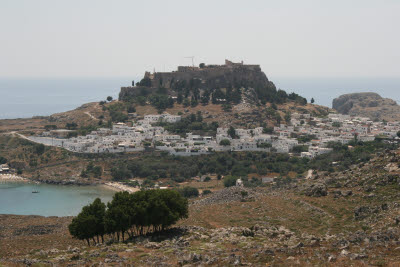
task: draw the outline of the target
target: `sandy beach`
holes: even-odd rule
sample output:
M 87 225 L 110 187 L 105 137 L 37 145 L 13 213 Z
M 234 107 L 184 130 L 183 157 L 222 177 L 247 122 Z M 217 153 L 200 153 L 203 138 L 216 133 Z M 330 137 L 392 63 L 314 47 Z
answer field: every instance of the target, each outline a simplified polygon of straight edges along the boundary
M 0 181 L 28 181 L 28 179 L 12 174 L 0 174 Z
M 124 185 L 120 183 L 114 182 L 109 182 L 104 184 L 104 186 L 105 186 L 116 191 L 126 191 L 130 193 L 134 193 L 135 192 L 140 191 L 140 189 Z

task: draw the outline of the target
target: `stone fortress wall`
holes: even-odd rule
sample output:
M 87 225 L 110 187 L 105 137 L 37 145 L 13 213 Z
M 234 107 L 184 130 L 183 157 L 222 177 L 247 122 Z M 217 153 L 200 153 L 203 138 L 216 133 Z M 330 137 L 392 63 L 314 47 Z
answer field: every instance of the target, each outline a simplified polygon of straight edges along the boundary
M 182 66 L 178 66 L 177 71 L 167 72 L 145 72 L 144 78 L 149 78 L 151 81 L 151 87 L 135 86 L 121 87 L 119 99 L 122 100 L 139 95 L 141 91 L 146 90 L 149 94 L 161 87 L 168 89 L 170 95 L 175 95 L 174 91 L 170 90 L 173 84 L 179 82 L 186 81 L 187 86 L 193 78 L 201 81 L 198 89 L 209 89 L 233 87 L 258 88 L 275 87 L 272 82 L 270 82 L 264 72 L 262 72 L 260 65 L 249 65 L 242 63 L 244 62 L 236 63 L 226 60 L 224 65 L 204 65 L 204 67 Z
M 145 76 L 151 79 L 152 83 L 152 87 L 158 87 L 171 88 L 171 83 L 173 82 L 185 80 L 187 83 L 192 79 L 199 79 L 204 81 L 210 79 L 214 79 L 220 77 L 229 77 L 234 73 L 237 78 L 240 79 L 240 74 L 246 76 L 253 72 L 259 74 L 261 73 L 260 65 L 245 65 L 243 62 L 239 63 L 234 63 L 226 59 L 224 65 L 207 65 L 202 68 L 198 67 L 184 66 L 178 66 L 178 71 L 168 72 L 156 72 L 152 74 L 146 71 Z

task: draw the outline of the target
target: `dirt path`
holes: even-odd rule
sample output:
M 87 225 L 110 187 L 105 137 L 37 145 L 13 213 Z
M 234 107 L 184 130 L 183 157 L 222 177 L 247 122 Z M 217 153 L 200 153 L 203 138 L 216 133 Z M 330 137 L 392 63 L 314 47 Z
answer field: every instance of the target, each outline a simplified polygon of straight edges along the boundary
M 91 119 L 96 120 L 98 119 L 96 118 L 91 114 L 88 112 L 83 112 L 91 118 Z

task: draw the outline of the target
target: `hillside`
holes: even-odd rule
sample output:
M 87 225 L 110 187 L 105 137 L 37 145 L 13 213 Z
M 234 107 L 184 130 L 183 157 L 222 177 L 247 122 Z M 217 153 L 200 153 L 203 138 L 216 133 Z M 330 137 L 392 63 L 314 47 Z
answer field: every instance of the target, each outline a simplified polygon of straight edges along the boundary
M 22 172 L 24 177 L 47 182 L 68 183 L 73 180 L 77 183 L 95 183 L 111 179 L 111 171 L 112 165 L 105 155 L 89 156 L 71 153 L 59 148 L 54 148 L 47 147 L 38 153 L 41 147 L 20 138 L 20 133 L 27 136 L 41 133 L 45 131 L 62 131 L 67 130 L 68 136 L 85 135 L 98 128 L 110 128 L 113 123 L 124 122 L 130 123 L 134 119 L 138 119 L 146 115 L 164 112 L 189 118 L 192 114 L 201 115 L 203 124 L 224 127 L 230 126 L 243 128 L 270 127 L 281 124 L 290 113 L 308 113 L 314 116 L 325 116 L 330 112 L 330 108 L 306 103 L 305 99 L 295 94 L 287 94 L 282 90 L 277 90 L 258 66 L 231 63 L 227 65 L 219 66 L 214 65 L 185 69 L 172 74 L 177 76 L 168 80 L 169 74 L 146 74 L 144 79 L 136 86 L 125 89 L 130 92 L 134 92 L 133 97 L 123 97 L 119 100 L 112 100 L 89 103 L 83 105 L 74 110 L 59 113 L 48 116 L 20 119 L 0 120 L 0 156 L 6 158 L 11 167 Z M 94 179 L 93 174 L 86 178 L 81 175 L 89 164 L 94 161 L 104 171 L 99 179 Z M 135 153 L 124 155 L 112 155 L 114 164 L 119 157 L 130 160 L 143 155 Z M 165 87 L 153 87 L 153 84 L 160 84 Z M 177 98 L 182 93 L 182 103 Z M 163 106 L 165 98 L 169 104 Z M 143 88 L 148 91 L 142 96 Z M 198 78 L 200 72 L 204 80 Z M 193 131 L 201 133 L 202 129 Z M 126 90 L 122 87 L 121 94 Z M 176 79 L 181 76 L 182 80 Z
M 159 72 L 150 73 L 146 72 L 142 80 L 134 86 L 122 87 L 119 97 L 120 101 L 129 102 L 134 105 L 152 104 L 160 113 L 168 108 L 172 108 L 176 103 L 184 105 L 184 107 L 195 107 L 200 104 L 206 106 L 210 104 L 219 104 L 223 106 L 225 110 L 230 109 L 232 105 L 245 104 L 255 106 L 263 106 L 267 103 L 275 105 L 284 104 L 290 102 L 296 103 L 299 105 L 306 105 L 308 100 L 294 93 L 289 94 L 282 90 L 276 88 L 273 82 L 269 80 L 259 65 L 247 65 L 242 62 L 236 63 L 226 60 L 224 65 L 206 65 L 203 63 L 198 67 L 191 67 L 179 66 L 177 71 L 159 73 Z
M 201 112 L 206 122 L 217 122 L 222 126 L 257 127 L 264 124 L 272 126 L 279 125 L 287 113 L 309 113 L 315 116 L 325 116 L 330 112 L 329 108 L 312 104 L 308 104 L 306 99 L 294 93 L 289 94 L 282 90 L 275 87 L 258 65 L 248 65 L 226 61 L 225 65 L 207 65 L 203 64 L 199 67 L 178 67 L 177 71 L 165 73 L 146 73 L 143 79 L 134 86 L 122 87 L 119 96 L 119 100 L 94 102 L 85 104 L 74 110 L 41 117 L 35 117 L 27 119 L 16 119 L 0 120 L 0 132 L 20 131 L 31 132 L 43 131 L 45 128 L 58 129 L 72 128 L 81 134 L 85 134 L 98 127 L 109 127 L 112 123 L 128 121 L 132 119 L 131 115 L 143 116 L 147 114 L 155 114 L 165 112 L 173 114 L 189 115 L 193 113 Z
M 354 93 L 352 94 L 348 94 L 342 95 L 337 98 L 333 99 L 333 109 L 337 110 L 339 113 L 344 114 L 355 116 L 363 116 L 368 117 L 374 120 L 399 121 L 400 119 L 400 107 L 394 100 L 386 98 L 382 98 L 379 94 L 375 93 Z
M 139 266 L 173 266 L 190 264 L 194 266 L 202 265 L 219 266 L 223 265 L 282 266 L 298 265 L 303 266 L 367 266 L 397 266 L 400 262 L 398 243 L 400 236 L 398 225 L 400 221 L 399 195 L 400 151 L 395 150 L 376 154 L 370 161 L 352 166 L 349 170 L 337 172 L 316 172 L 311 178 L 282 186 L 273 185 L 256 188 L 243 188 L 233 187 L 224 189 L 213 179 L 208 182 L 197 182 L 198 186 L 212 185 L 212 194 L 190 201 L 190 214 L 188 219 L 182 221 L 174 228 L 161 234 L 135 238 L 125 243 L 111 243 L 88 248 L 83 241 L 79 242 L 69 236 L 66 226 L 72 218 L 44 218 L 36 216 L 1 216 L 0 220 L 5 224 L 4 230 L 0 228 L 0 244 L 8 249 L 2 249 L 0 264 L 22 266 L 26 264 L 55 264 L 62 266 L 105 263 L 109 265 L 132 264 Z M 26 240 L 25 246 L 19 247 L 20 240 Z

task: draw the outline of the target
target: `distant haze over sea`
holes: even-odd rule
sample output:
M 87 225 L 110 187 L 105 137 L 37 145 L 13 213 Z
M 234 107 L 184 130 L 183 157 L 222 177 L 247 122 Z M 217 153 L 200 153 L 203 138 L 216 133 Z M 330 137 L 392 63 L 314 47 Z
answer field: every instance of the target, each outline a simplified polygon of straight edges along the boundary
M 23 118 L 35 116 L 45 116 L 74 109 L 85 103 L 103 100 L 109 95 L 115 98 L 117 98 L 121 86 L 130 86 L 133 80 L 137 81 L 139 77 L 117 77 L 113 78 L 68 78 L 34 79 L 0 78 L 0 119 L 13 118 Z M 289 93 L 294 91 L 310 100 L 313 96 L 317 104 L 331 107 L 333 99 L 342 94 L 358 92 L 375 92 L 386 98 L 391 98 L 400 103 L 400 78 L 298 78 L 276 77 L 267 76 L 274 82 L 277 87 L 283 89 Z

